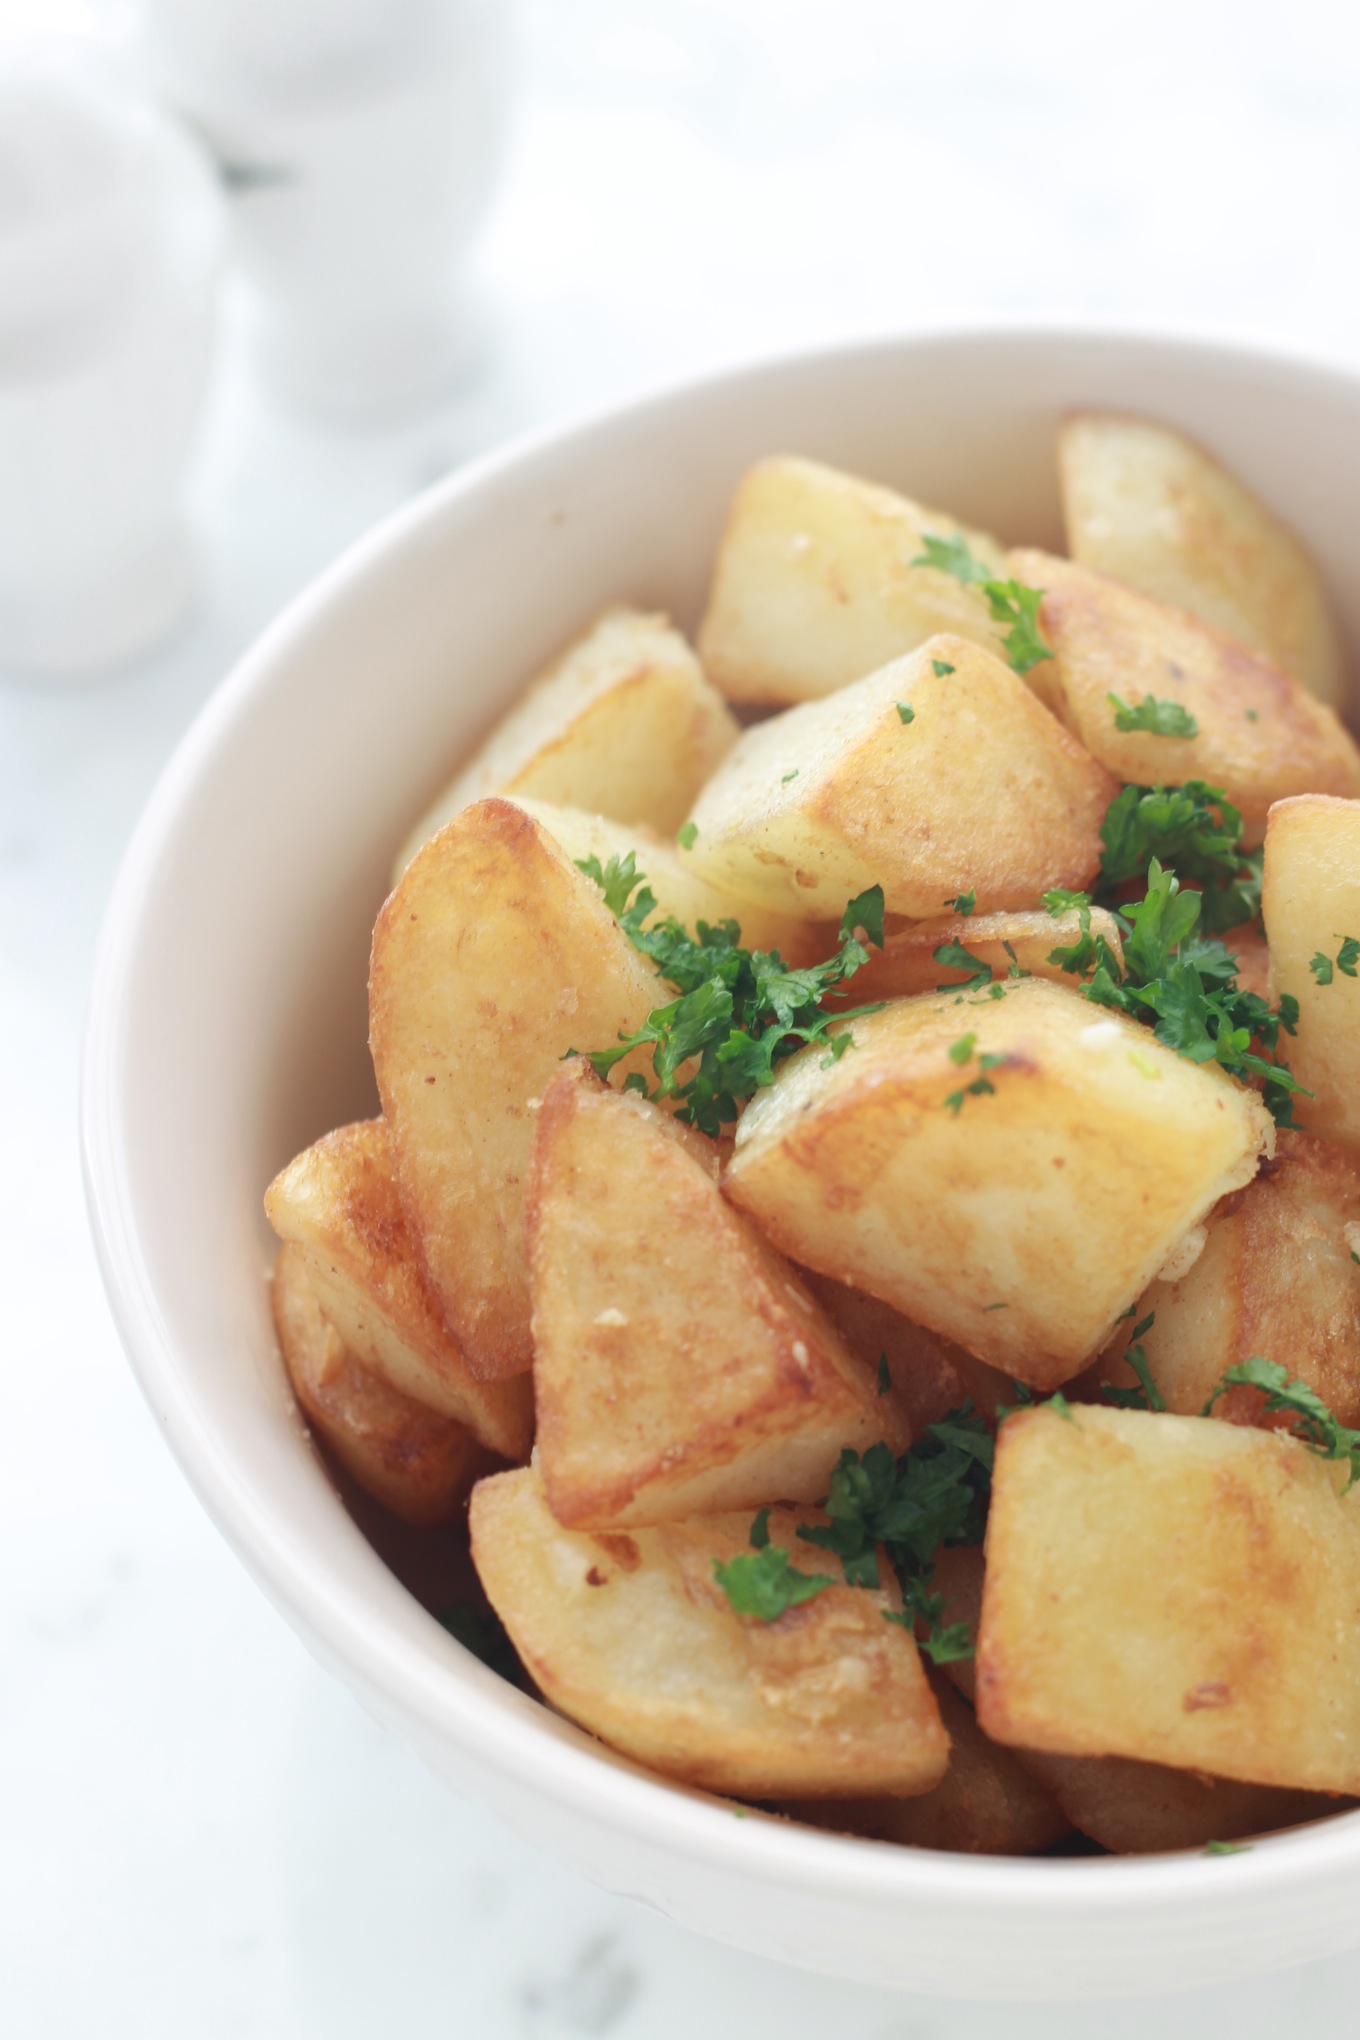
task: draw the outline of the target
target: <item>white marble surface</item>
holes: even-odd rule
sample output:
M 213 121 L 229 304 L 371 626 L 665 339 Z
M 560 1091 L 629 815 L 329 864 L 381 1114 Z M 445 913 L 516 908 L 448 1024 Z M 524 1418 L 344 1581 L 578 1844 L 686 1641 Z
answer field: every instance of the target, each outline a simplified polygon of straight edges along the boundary
M 527 17 L 525 105 L 512 175 L 480 257 L 487 359 L 481 376 L 438 414 L 399 430 L 347 437 L 287 418 L 257 397 L 228 330 L 197 491 L 207 551 L 204 599 L 193 629 L 145 666 L 75 692 L 0 681 L 0 1037 L 7 1166 L 0 1183 L 4 1396 L 0 1457 L 0 2025 L 14 2035 L 109 2040 L 612 2035 L 617 2040 L 856 2033 L 870 2040 L 1128 2039 L 1351 2028 L 1360 1957 L 1194 1999 L 1085 2010 L 930 2004 L 784 1972 L 703 1943 L 586 1886 L 426 1778 L 310 1661 L 229 1555 L 172 1466 L 117 1351 L 86 1236 L 76 1151 L 75 1070 L 91 947 L 118 855 L 161 762 L 198 705 L 263 621 L 353 536 L 436 473 L 518 427 L 770 344 L 906 323 L 1070 313 L 1242 332 L 1360 365 L 1360 292 L 1352 256 L 1360 151 L 1360 23 L 1332 0 L 999 5 L 931 9 L 914 1 L 543 0 Z

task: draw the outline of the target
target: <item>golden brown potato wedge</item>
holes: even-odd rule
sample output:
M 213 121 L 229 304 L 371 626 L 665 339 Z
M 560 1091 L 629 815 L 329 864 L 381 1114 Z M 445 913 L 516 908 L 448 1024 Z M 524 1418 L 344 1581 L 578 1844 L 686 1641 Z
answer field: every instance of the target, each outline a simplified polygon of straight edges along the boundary
M 419 1255 L 396 1185 L 386 1125 L 378 1119 L 347 1126 L 324 1137 L 287 1166 L 268 1188 L 264 1209 L 276 1233 L 299 1251 L 322 1308 L 356 1358 L 405 1397 L 465 1425 L 489 1449 L 512 1462 L 527 1459 L 533 1436 L 533 1389 L 527 1376 L 499 1382 L 477 1380 L 444 1322 L 423 1277 Z
M 834 924 L 830 930 L 784 914 L 773 913 L 711 885 L 694 867 L 693 859 L 673 842 L 642 825 L 616 823 L 604 817 L 516 797 L 515 805 L 522 808 L 557 842 L 574 864 L 594 856 L 606 868 L 611 857 L 624 858 L 631 852 L 657 902 L 656 914 L 647 918 L 650 926 L 658 918 L 673 917 L 693 932 L 700 921 L 715 925 L 726 920 L 737 920 L 745 947 L 767 951 L 778 950 L 786 962 L 799 967 L 822 960 L 839 946 Z
M 420 1247 L 426 1277 L 474 1375 L 491 1380 L 528 1371 L 532 1358 L 524 1206 L 536 1107 L 561 1060 L 571 1049 L 605 1048 L 639 1027 L 658 1000 L 659 977 L 623 934 L 598 889 L 531 817 L 506 800 L 487 800 L 468 808 L 426 845 L 382 910 L 375 927 L 370 980 L 370 1044 L 403 1203 Z M 633 1057 L 615 1071 L 622 1084 Z
M 1116 578 L 1163 603 L 1184 609 L 1291 673 L 1320 699 L 1339 711 L 1344 708 L 1344 673 L 1337 628 L 1318 571 L 1296 538 L 1241 481 L 1193 439 L 1142 417 L 1087 411 L 1068 418 L 1059 432 L 1059 464 L 1069 554 L 1082 565 Z
M 645 823 L 669 835 L 678 827 L 702 784 L 737 737 L 737 725 L 685 640 L 665 618 L 619 607 L 608 609 L 533 681 L 413 828 L 395 860 L 394 882 L 424 843 L 467 805 L 500 792 L 608 815 L 624 823 Z
M 1119 1316 L 1220 1196 L 1250 1180 L 1260 1152 L 1273 1146 L 1274 1125 L 1255 1095 L 1218 1071 L 1178 1057 L 1138 1024 L 1094 1008 L 1076 993 L 1036 978 L 1010 986 L 1000 1000 L 939 997 L 898 1001 L 851 1023 L 855 1045 L 829 1068 L 818 1044 L 790 1059 L 743 1114 L 724 1190 L 789 1257 L 868 1291 L 1007 1374 L 1042 1389 L 1072 1378 L 1109 1341 Z
M 1296 1102 L 1298 1123 L 1354 1151 L 1360 1151 L 1360 979 L 1337 965 L 1348 937 L 1360 938 L 1360 801 L 1309 795 L 1277 803 L 1270 813 L 1264 860 L 1263 911 L 1270 942 L 1272 996 L 1292 995 L 1300 1006 L 1296 1037 L 1283 1044 L 1293 1074 L 1313 1094 Z M 1347 951 L 1344 958 L 1355 971 L 1355 958 Z
M 553 1515 L 566 1526 L 596 1528 L 665 1522 L 783 1499 L 811 1504 L 824 1496 L 842 1448 L 862 1451 L 882 1438 L 902 1452 L 911 1435 L 894 1399 L 879 1396 L 874 1371 L 853 1354 L 790 1267 L 720 1195 L 717 1149 L 634 1094 L 615 1093 L 578 1060 L 552 1078 L 539 1113 L 528 1213 L 538 1425 L 537 1460 Z
M 296 1398 L 310 1424 L 360 1487 L 405 1521 L 420 1526 L 436 1526 L 454 1516 L 473 1482 L 495 1463 L 466 1428 L 399 1393 L 378 1375 L 361 1365 L 323 1314 L 299 1248 L 285 1244 L 277 1256 L 272 1287 L 273 1313 L 283 1358 Z
M 1222 790 L 1243 813 L 1245 841 L 1260 843 L 1271 802 L 1304 792 L 1360 794 L 1360 752 L 1333 712 L 1289 674 L 1208 625 L 1098 573 L 1045 553 L 1020 551 L 1011 556 L 1011 570 L 1020 581 L 1044 590 L 1039 627 L 1054 656 L 1033 668 L 1028 683 L 1094 756 L 1122 781 L 1146 785 L 1200 779 Z M 1182 706 L 1196 724 L 1196 735 L 1184 737 L 1118 729 L 1111 692 L 1133 709 L 1148 696 Z
M 1285 1788 L 1354 1794 L 1360 1780 L 1360 1502 L 1341 1496 L 1342 1471 L 1289 1436 L 1198 1419 L 1082 1406 L 1021 1411 L 1007 1420 L 998 1436 L 977 1668 L 978 1717 L 984 1731 L 1009 1746 L 1076 1756 L 1120 1756 Z
M 535 1470 L 484 1480 L 474 1492 L 470 1512 L 473 1554 L 484 1587 L 532 1678 L 552 1705 L 628 1756 L 692 1785 L 754 1798 L 924 1792 L 940 1782 L 950 1743 L 912 1638 L 887 1616 L 890 1596 L 839 1584 L 839 1560 L 797 1539 L 797 1526 L 819 1519 L 814 1511 L 775 1509 L 768 1520 L 772 1545 L 791 1552 L 799 1572 L 833 1576 L 838 1582 L 771 1623 L 736 1615 L 714 1578 L 712 1565 L 747 1549 L 750 1514 L 717 1516 L 653 1528 L 594 1534 L 563 1529 L 552 1516 Z
M 800 1270 L 800 1274 L 853 1351 L 873 1370 L 885 1369 L 890 1386 L 887 1393 L 901 1410 L 913 1437 L 970 1401 L 990 1420 L 997 1405 L 1014 1402 L 1014 1385 L 1008 1378 L 871 1295 L 822 1274 Z
M 763 462 L 746 474 L 729 513 L 699 640 L 700 656 L 713 683 L 732 700 L 782 704 L 817 699 L 865 676 L 945 630 L 995 648 L 999 640 L 982 594 L 939 570 L 914 566 L 927 534 L 945 538 L 962 532 L 976 558 L 1004 574 L 1004 553 L 997 541 L 900 495 L 812 461 L 780 457 Z
M 989 1741 L 978 1728 L 971 1709 L 937 1670 L 927 1673 L 951 1742 L 949 1767 L 940 1785 L 919 1797 L 786 1802 L 780 1809 L 786 1816 L 814 1826 L 901 1845 L 969 1853 L 1028 1855 L 1044 1850 L 1071 1832 L 1072 1825 L 1053 1796 L 1013 1753 Z
M 1323 1796 L 1253 1784 L 1121 1757 L 1061 1755 L 1017 1748 L 1013 1756 L 1054 1798 L 1071 1826 L 1114 1853 L 1141 1853 L 1201 1847 L 1212 1840 L 1227 1841 L 1308 1820 L 1337 1809 L 1335 1801 Z M 977 1546 L 947 1549 L 937 1554 L 932 1585 L 943 1594 L 942 1623 L 964 1623 L 975 1639 L 979 1633 L 984 1581 L 983 1553 Z M 976 1659 L 959 1659 L 947 1665 L 947 1676 L 971 1700 L 976 1694 Z
M 1117 786 L 999 658 L 957 636 L 936 635 L 918 651 L 842 689 L 833 698 L 804 704 L 748 729 L 702 791 L 691 816 L 697 834 L 688 855 L 695 869 L 713 884 L 778 911 L 812 920 L 838 919 L 848 899 L 881 883 L 889 913 L 937 919 L 958 894 L 973 890 L 981 910 L 1030 908 L 1049 886 L 1080 888 L 1099 866 L 1101 824 Z
M 1056 947 L 1075 945 L 1082 931 L 1076 911 L 1054 916 L 1040 909 L 1021 912 L 948 916 L 943 919 L 916 924 L 889 933 L 882 950 L 871 952 L 870 962 L 856 974 L 846 993 L 855 1005 L 966 985 L 976 973 L 970 968 L 942 964 L 935 959 L 935 950 L 943 945 L 961 945 L 980 965 L 987 964 L 995 981 L 1031 974 L 1071 986 L 1076 980 L 1051 958 Z M 1102 908 L 1091 909 L 1091 933 L 1104 938 L 1115 957 L 1122 962 L 1122 943 L 1114 916 Z
M 1353 1257 L 1360 1246 L 1360 1162 L 1336 1147 L 1300 1132 L 1280 1130 L 1274 1157 L 1252 1183 L 1208 1217 L 1204 1250 L 1179 1280 L 1153 1282 L 1138 1304 L 1138 1321 L 1151 1314 L 1155 1321 L 1140 1340 L 1154 1380 L 1172 1413 L 1198 1415 L 1226 1370 L 1259 1355 L 1278 1362 L 1313 1387 L 1344 1424 L 1360 1427 L 1360 1268 Z M 1249 1387 L 1234 1387 L 1217 1403 L 1214 1415 L 1239 1423 L 1276 1422 L 1261 1417 L 1262 1392 Z M 1092 1393 L 1104 1382 L 1127 1387 L 1135 1378 L 1123 1357 L 1130 1326 L 1092 1371 Z

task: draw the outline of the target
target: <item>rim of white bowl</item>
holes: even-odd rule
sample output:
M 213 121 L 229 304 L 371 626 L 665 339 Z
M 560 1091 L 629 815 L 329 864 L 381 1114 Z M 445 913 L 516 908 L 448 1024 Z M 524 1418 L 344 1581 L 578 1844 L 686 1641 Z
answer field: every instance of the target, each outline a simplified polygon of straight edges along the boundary
M 377 1616 L 363 1595 L 304 1538 L 293 1537 L 203 1418 L 186 1390 L 145 1262 L 126 1185 L 127 1136 L 116 1081 L 122 1054 L 124 997 L 156 905 L 154 876 L 224 732 L 249 713 L 279 659 L 341 589 L 377 570 L 439 506 L 615 424 L 783 374 L 888 353 L 1050 346 L 1217 360 L 1270 382 L 1319 385 L 1360 398 L 1360 378 L 1340 364 L 1233 338 L 1135 323 L 1015 321 L 1003 325 L 947 326 L 797 347 L 675 380 L 518 436 L 460 469 L 385 517 L 288 603 L 209 696 L 164 766 L 120 865 L 100 933 L 86 1018 L 81 1077 L 81 1147 L 87 1204 L 96 1251 L 115 1324 L 143 1392 L 196 1496 L 254 1576 L 302 1632 L 314 1635 L 373 1691 L 416 1718 L 435 1741 L 447 1740 L 591 1824 L 634 1834 L 689 1860 L 721 1859 L 725 1872 L 811 1893 L 834 1886 L 845 1900 L 908 1902 L 914 1893 L 988 1904 L 1039 1922 L 1061 1904 L 1063 1930 L 1140 1908 L 1140 1922 L 1224 1893 L 1225 1863 L 1193 1850 L 1148 1856 L 1063 1859 L 968 1856 L 872 1843 L 760 1818 L 734 1822 L 731 1802 L 678 1788 L 599 1749 L 585 1734 L 567 1741 L 518 1704 L 524 1698 L 470 1658 L 458 1677 L 441 1635 L 426 1648 Z M 1360 1859 L 1359 1811 L 1268 1837 L 1232 1859 L 1239 1895 L 1327 1881 Z

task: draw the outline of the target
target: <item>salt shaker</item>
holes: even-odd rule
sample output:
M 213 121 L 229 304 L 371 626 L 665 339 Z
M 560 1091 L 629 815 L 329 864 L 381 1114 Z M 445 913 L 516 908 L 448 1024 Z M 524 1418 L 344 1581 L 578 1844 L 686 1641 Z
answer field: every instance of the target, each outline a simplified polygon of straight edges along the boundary
M 494 188 L 510 116 L 515 16 L 512 0 L 147 0 L 151 72 L 168 98 L 209 141 L 234 192 L 234 251 L 249 288 L 255 342 L 263 368 L 273 384 L 314 409 L 357 416 L 399 413 L 433 400 L 457 375 L 468 351 L 469 327 L 463 295 L 465 252 Z
M 199 150 L 154 108 L 68 66 L 16 59 L 0 70 L 0 668 L 74 674 L 129 659 L 171 630 L 185 614 L 195 586 L 194 554 L 181 503 L 210 369 L 225 211 L 216 178 Z

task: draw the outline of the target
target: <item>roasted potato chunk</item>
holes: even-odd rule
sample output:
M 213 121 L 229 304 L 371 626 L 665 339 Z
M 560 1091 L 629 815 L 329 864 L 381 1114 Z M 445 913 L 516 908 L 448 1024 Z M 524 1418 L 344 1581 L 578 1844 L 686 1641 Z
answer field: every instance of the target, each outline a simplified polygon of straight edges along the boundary
M 1337 629 L 1318 571 L 1296 538 L 1237 477 L 1194 441 L 1166 426 L 1138 417 L 1089 411 L 1069 417 L 1059 433 L 1058 451 L 1068 550 L 1077 562 L 1128 584 L 1162 603 L 1182 608 L 1294 675 L 1317 697 L 1339 711 L 1344 707 L 1344 673 Z
M 715 925 L 727 920 L 737 920 L 745 946 L 766 951 L 778 950 L 786 962 L 800 967 L 823 959 L 839 947 L 835 932 L 785 914 L 773 913 L 711 885 L 694 867 L 693 859 L 669 839 L 642 825 L 616 823 L 604 817 L 516 797 L 515 804 L 532 816 L 575 864 L 594 856 L 606 868 L 611 857 L 634 854 L 635 866 L 658 901 L 655 914 L 647 918 L 649 927 L 659 917 L 673 917 L 693 932 L 700 921 Z
M 1023 1411 L 1006 1420 L 998 1436 L 977 1668 L 978 1716 L 984 1732 L 1011 1746 L 1077 1756 L 1120 1756 L 1280 1787 L 1353 1794 L 1360 1786 L 1360 1506 L 1341 1495 L 1342 1471 L 1288 1436 L 1194 1418 L 1082 1407 Z
M 746 474 L 729 513 L 699 640 L 700 656 L 713 683 L 732 700 L 784 704 L 819 698 L 865 676 L 945 630 L 994 648 L 1000 640 L 981 593 L 937 569 L 915 566 L 927 534 L 945 538 L 962 532 L 975 557 L 1004 575 L 1004 553 L 997 541 L 900 495 L 812 461 L 779 457 L 763 462 Z
M 688 855 L 695 869 L 711 883 L 777 911 L 813 920 L 837 919 L 847 900 L 876 883 L 883 885 L 887 911 L 917 919 L 939 917 L 957 894 L 973 890 L 982 911 L 1031 907 L 1048 886 L 1081 887 L 1099 866 L 1101 825 L 1116 785 L 999 658 L 957 636 L 934 636 L 918 651 L 820 701 L 804 704 L 748 729 L 700 794 L 691 818 L 697 834 Z
M 1303 1125 L 1353 1151 L 1360 1151 L 1360 992 L 1355 955 L 1344 948 L 1348 938 L 1360 938 L 1360 802 L 1310 795 L 1279 802 L 1271 811 L 1264 855 L 1263 911 L 1270 942 L 1272 996 L 1292 995 L 1299 1007 L 1296 1036 L 1283 1045 L 1293 1073 L 1312 1095 L 1296 1100 L 1296 1118 Z
M 289 1164 L 268 1188 L 264 1208 L 275 1231 L 299 1252 L 321 1307 L 356 1359 L 405 1397 L 464 1425 L 493 1452 L 509 1460 L 527 1459 L 533 1435 L 533 1392 L 527 1376 L 501 1382 L 481 1381 L 471 1374 L 460 1347 L 447 1329 L 424 1279 L 416 1241 L 409 1230 L 395 1180 L 386 1125 L 377 1119 L 344 1127 L 324 1137 Z
M 615 1093 L 579 1060 L 553 1078 L 539 1112 L 528 1212 L 538 1426 L 537 1459 L 552 1512 L 564 1526 L 598 1528 L 672 1521 L 714 1511 L 756 1507 L 775 1497 L 806 1503 L 823 1498 L 841 1450 L 886 1440 L 903 1451 L 910 1434 L 893 1401 L 878 1395 L 875 1373 L 853 1354 L 790 1267 L 719 1193 L 717 1149 L 634 1094 Z
M 1081 933 L 1079 915 L 1074 911 L 1052 916 L 1044 910 L 951 916 L 892 931 L 846 989 L 855 1005 L 963 986 L 976 974 L 971 968 L 937 962 L 934 952 L 943 945 L 961 945 L 979 965 L 988 965 L 994 980 L 1006 980 L 1013 975 L 1028 974 L 1072 986 L 1076 980 L 1051 958 L 1055 949 L 1076 944 Z M 1122 962 L 1122 943 L 1114 915 L 1095 907 L 1090 912 L 1091 933 L 1104 938 L 1115 957 Z
M 1252 1178 L 1260 1152 L 1273 1146 L 1274 1125 L 1254 1094 L 1212 1067 L 1191 1064 L 1136 1023 L 1094 1008 L 1073 991 L 1033 978 L 1010 986 L 1001 1000 L 905 999 L 851 1023 L 855 1045 L 829 1068 L 818 1044 L 792 1058 L 746 1109 L 724 1189 L 789 1257 L 870 1292 L 1008 1375 L 1042 1389 L 1070 1379 L 1110 1340 L 1118 1318 L 1218 1198 Z
M 872 1369 L 882 1371 L 890 1385 L 885 1392 L 903 1413 L 913 1437 L 971 1399 L 989 1421 L 997 1405 L 1014 1401 L 1014 1385 L 1008 1378 L 871 1295 L 823 1275 L 800 1270 L 812 1292 L 854 1352 Z
M 528 1371 L 532 1358 L 524 1206 L 537 1103 L 565 1053 L 608 1046 L 639 1027 L 659 998 L 660 979 L 622 932 L 598 889 L 531 817 L 506 800 L 488 800 L 465 810 L 423 849 L 385 905 L 375 926 L 370 982 L 370 1043 L 400 1191 L 433 1293 L 475 1376 L 496 1379 Z M 621 1084 L 637 1059 L 629 1057 L 615 1071 Z
M 1013 1753 L 988 1740 L 977 1726 L 972 1710 L 938 1671 L 927 1670 L 951 1744 L 949 1767 L 940 1785 L 919 1797 L 790 1802 L 779 1808 L 786 1816 L 814 1826 L 900 1845 L 969 1853 L 1028 1855 L 1042 1851 L 1071 1832 L 1072 1825 L 1053 1796 Z
M 1270 803 L 1295 793 L 1318 792 L 1342 795 L 1360 794 L 1360 752 L 1333 712 L 1288 673 L 1197 619 L 1088 569 L 1044 553 L 1021 550 L 1010 558 L 1012 571 L 1019 580 L 1044 590 L 1039 627 L 1054 656 L 1033 668 L 1028 683 L 1094 757 L 1122 781 L 1144 785 L 1202 780 L 1222 790 L 1243 815 L 1245 841 L 1260 843 Z M 1193 737 L 1119 730 L 1111 693 L 1135 709 L 1149 696 L 1184 708 L 1197 728 Z
M 664 618 L 620 607 L 607 610 L 531 683 L 411 831 L 395 861 L 394 883 L 422 845 L 467 805 L 501 792 L 607 815 L 623 823 L 645 823 L 667 834 L 678 828 L 698 790 L 737 737 L 737 725 L 685 640 Z
M 1226 1370 L 1259 1355 L 1279 1362 L 1314 1388 L 1344 1424 L 1360 1427 L 1360 1269 L 1353 1258 L 1360 1247 L 1360 1163 L 1339 1149 L 1303 1133 L 1281 1130 L 1274 1158 L 1255 1180 L 1208 1218 L 1204 1250 L 1179 1280 L 1153 1282 L 1138 1304 L 1138 1320 L 1152 1314 L 1154 1323 L 1140 1339 L 1151 1373 L 1171 1412 L 1198 1415 Z M 1218 1401 L 1214 1414 L 1235 1422 L 1277 1421 L 1261 1418 L 1262 1392 L 1240 1385 Z M 1092 1384 L 1130 1385 L 1135 1378 L 1123 1357 L 1129 1327 L 1096 1366 Z
M 713 1577 L 713 1560 L 728 1561 L 747 1547 L 750 1514 L 717 1516 L 649 1529 L 593 1534 L 565 1529 L 552 1517 L 535 1470 L 483 1480 L 474 1492 L 470 1512 L 473 1555 L 483 1585 L 531 1676 L 552 1705 L 626 1755 L 693 1786 L 757 1798 L 887 1793 L 907 1796 L 930 1790 L 945 1775 L 950 1743 L 914 1643 L 901 1625 L 884 1620 L 892 1605 L 887 1594 L 835 1584 L 771 1623 L 737 1615 Z M 796 1539 L 798 1524 L 820 1520 L 813 1511 L 774 1509 L 768 1519 L 771 1542 L 793 1553 L 799 1571 L 840 1576 L 839 1560 Z
M 361 1365 L 322 1312 L 299 1248 L 284 1244 L 276 1260 L 272 1288 L 273 1314 L 286 1370 L 303 1413 L 339 1463 L 366 1492 L 404 1520 L 418 1526 L 435 1526 L 454 1516 L 473 1482 L 494 1463 L 467 1428 L 422 1406 Z

